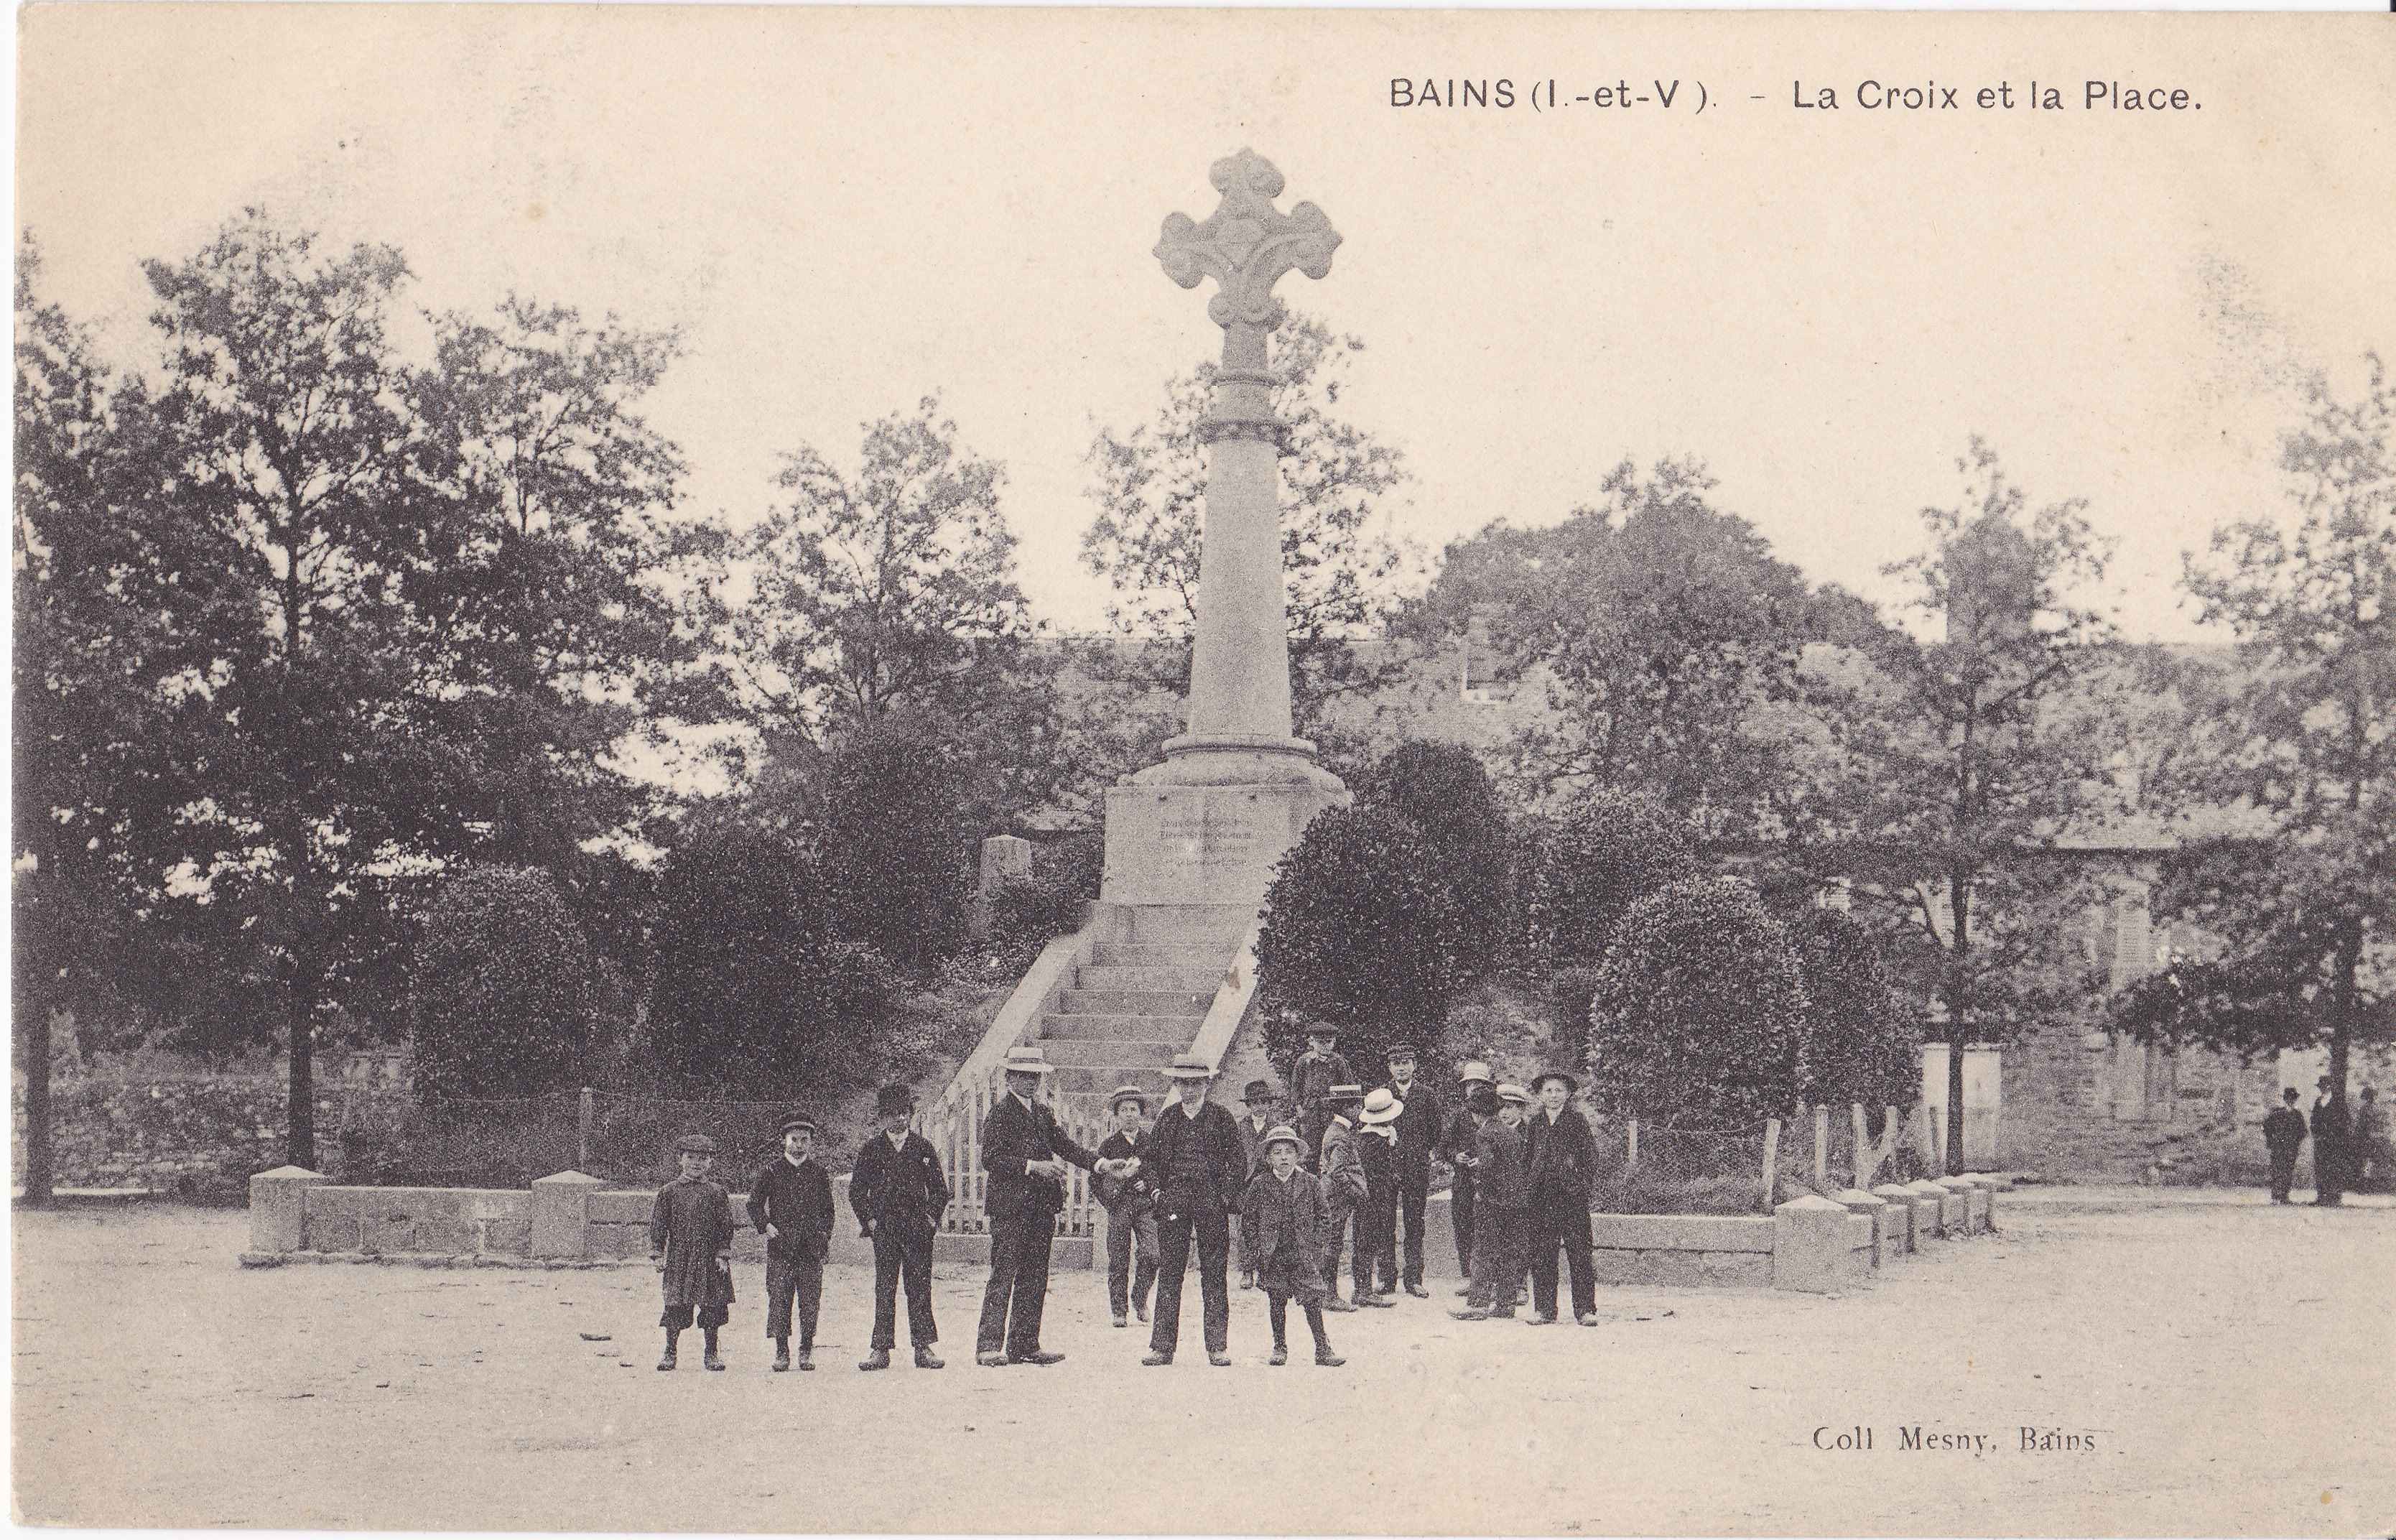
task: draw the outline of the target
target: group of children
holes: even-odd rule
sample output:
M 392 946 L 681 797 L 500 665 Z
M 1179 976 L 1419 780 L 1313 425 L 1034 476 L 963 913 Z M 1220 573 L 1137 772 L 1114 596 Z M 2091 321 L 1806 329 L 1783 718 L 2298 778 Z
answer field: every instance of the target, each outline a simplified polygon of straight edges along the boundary
M 1484 1063 L 1459 1068 L 1457 1112 L 1444 1117 L 1440 1096 L 1416 1077 L 1412 1044 L 1391 1046 L 1387 1082 L 1365 1092 L 1328 1027 L 1312 1028 L 1285 1105 L 1264 1080 L 1249 1082 L 1241 1098 L 1236 1155 L 1180 1137 L 1157 1149 L 1145 1091 L 1125 1085 L 1109 1101 L 1113 1128 L 1087 1162 L 1108 1217 L 1109 1298 L 1115 1327 L 1148 1319 L 1151 1290 L 1160 1307 L 1149 1364 L 1172 1361 L 1182 1271 L 1196 1243 L 1210 1296 L 1221 1289 L 1224 1209 L 1236 1220 L 1241 1287 L 1266 1293 L 1274 1364 L 1285 1363 L 1287 1306 L 1301 1306 L 1321 1366 L 1343 1364 L 1328 1340 L 1324 1313 L 1392 1307 L 1398 1290 L 1423 1298 L 1424 1215 L 1431 1161 L 1443 1156 L 1456 1172 L 1450 1203 L 1458 1255 L 1468 1267 L 1458 1320 L 1508 1319 L 1529 1302 L 1533 1325 L 1558 1320 L 1558 1252 L 1569 1263 L 1575 1320 L 1596 1325 L 1589 1213 L 1597 1160 L 1591 1128 L 1570 1103 L 1578 1087 L 1570 1073 L 1549 1069 L 1529 1087 L 1497 1083 Z M 874 1250 L 876 1306 L 872 1348 L 860 1370 L 886 1369 L 895 1345 L 896 1296 L 903 1281 L 915 1364 L 938 1370 L 930 1283 L 933 1241 L 951 1194 L 936 1151 L 912 1129 L 912 1095 L 894 1084 L 876 1098 L 877 1131 L 858 1154 L 848 1202 Z M 829 1175 L 815 1156 L 813 1121 L 794 1116 L 781 1126 L 783 1151 L 751 1179 L 747 1218 L 766 1240 L 767 1334 L 775 1344 L 774 1371 L 789 1369 L 793 1313 L 800 1334 L 796 1367 L 809 1371 L 834 1210 Z M 733 1223 L 728 1191 L 711 1178 L 714 1144 L 696 1134 L 678 1142 L 681 1175 L 656 1196 L 650 1250 L 662 1280 L 666 1344 L 659 1370 L 676 1368 L 679 1334 L 695 1322 L 705 1332 L 705 1368 L 724 1369 L 717 1338 L 730 1306 Z M 1212 1069 L 1176 1061 L 1187 1118 L 1224 1118 L 1204 1104 Z M 1209 1359 L 1226 1364 L 1221 1299 L 1208 1299 Z M 1212 1234 L 1185 1211 L 1198 1188 L 1211 1192 Z M 1351 1289 L 1344 1299 L 1338 1284 L 1352 1230 Z M 1173 1234 L 1160 1246 L 1160 1214 Z
M 884 1086 L 876 1100 L 877 1130 L 859 1151 L 847 1195 L 862 1236 L 872 1240 L 875 1264 L 875 1314 L 869 1355 L 858 1364 L 861 1371 L 886 1369 L 895 1345 L 897 1295 L 903 1281 L 915 1366 L 939 1370 L 931 1288 L 934 1239 L 951 1193 L 938 1154 L 912 1129 L 914 1101 L 906 1086 Z M 816 1155 L 814 1121 L 795 1115 L 780 1124 L 782 1152 L 751 1177 L 747 1200 L 748 1220 L 766 1241 L 766 1334 L 775 1346 L 774 1372 L 789 1371 L 794 1308 L 800 1341 L 795 1367 L 809 1372 L 820 1306 L 822 1273 L 835 1215 L 829 1174 Z M 696 1322 L 704 1334 L 704 1368 L 723 1371 L 718 1334 L 735 1297 L 730 1269 L 734 1228 L 728 1190 L 712 1178 L 714 1141 L 695 1133 L 677 1141 L 678 1177 L 659 1190 L 650 1220 L 650 1255 L 661 1280 L 665 1345 L 658 1370 L 676 1369 L 680 1334 Z

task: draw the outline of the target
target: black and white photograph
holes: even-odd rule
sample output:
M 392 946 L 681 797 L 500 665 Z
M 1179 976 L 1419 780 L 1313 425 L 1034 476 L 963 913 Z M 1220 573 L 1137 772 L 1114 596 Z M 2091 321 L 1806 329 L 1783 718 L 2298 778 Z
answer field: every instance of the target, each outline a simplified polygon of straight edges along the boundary
M 1165 1535 L 2387 1535 L 2396 1511 L 2396 38 L 2388 15 L 101 3 L 18 11 L 10 712 L 10 1501 L 18 1524 L 97 1529 Z

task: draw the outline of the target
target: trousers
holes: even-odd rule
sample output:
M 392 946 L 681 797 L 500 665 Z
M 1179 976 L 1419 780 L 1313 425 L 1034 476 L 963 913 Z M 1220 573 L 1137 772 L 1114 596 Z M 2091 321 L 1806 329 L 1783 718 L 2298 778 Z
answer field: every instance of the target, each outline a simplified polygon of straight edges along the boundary
M 2277 1202 L 2287 1202 L 2293 1183 L 2297 1153 L 2296 1147 L 2270 1150 L 2270 1182 L 2271 1199 Z
M 1524 1274 L 1523 1238 L 1528 1215 L 1524 1208 L 1484 1206 L 1475 1215 L 1474 1241 L 1468 1304 L 1502 1317 L 1513 1316 L 1515 1294 Z
M 1475 1238 L 1475 1201 L 1473 1186 L 1470 1171 L 1458 1169 L 1451 1188 L 1451 1217 L 1457 1258 L 1460 1268 L 1470 1273 Z
M 1278 1292 L 1268 1292 L 1269 1319 L 1274 1348 L 1286 1349 L 1286 1308 L 1291 1296 Z M 1319 1303 L 1309 1298 L 1301 1301 L 1302 1309 L 1318 1351 L 1327 1352 L 1330 1348 L 1323 1311 Z
M 980 1354 L 1004 1351 L 1016 1357 L 1038 1351 L 1055 1227 L 1053 1215 L 1038 1213 L 993 1218 L 991 1223 L 991 1270 L 978 1328 L 977 1349 Z
M 797 1308 L 800 1342 L 803 1349 L 811 1349 L 819 1315 L 822 1278 L 821 1257 L 795 1258 L 777 1255 L 768 1252 L 765 1275 L 766 1307 L 766 1337 L 778 1341 L 787 1340 L 792 1334 L 793 1300 Z
M 1358 1291 L 1392 1292 L 1398 1285 L 1397 1241 L 1398 1194 L 1392 1186 L 1387 1184 L 1370 1192 L 1356 1215 L 1354 1270 Z
M 911 1344 L 917 1348 L 930 1347 L 938 1338 L 931 1290 L 934 1239 L 929 1229 L 902 1234 L 877 1225 L 873 1240 L 875 1272 L 875 1312 L 871 1347 L 885 1351 L 895 1347 L 897 1293 L 903 1279 L 907 1300 Z
M 1153 1207 L 1127 1205 L 1108 1211 L 1107 1236 L 1108 1283 L 1111 1312 L 1117 1316 L 1125 1315 L 1134 1302 L 1145 1309 L 1158 1275 L 1159 1238 Z
M 1591 1314 L 1595 1308 L 1594 1272 L 1590 1218 L 1586 1207 L 1568 1201 L 1534 1206 L 1531 1215 L 1530 1265 L 1535 1308 L 1539 1315 L 1556 1316 L 1558 1300 L 1558 1247 L 1562 1247 L 1569 1273 L 1575 1316 Z
M 1336 1297 L 1338 1294 L 1341 1258 L 1349 1250 L 1349 1228 L 1360 1209 L 1352 1201 L 1341 1193 L 1328 1196 L 1324 1248 L 1321 1269 L 1325 1285 Z M 1371 1281 L 1366 1274 L 1369 1265 L 1364 1256 L 1360 1246 L 1355 1256 L 1356 1292 L 1369 1291 Z
M 1403 1241 L 1402 1280 L 1406 1285 L 1420 1286 L 1424 1276 L 1425 1239 L 1423 1229 L 1429 1188 L 1429 1162 L 1427 1157 L 1413 1166 L 1401 1162 L 1397 1175 L 1397 1204 L 1395 1216 Z M 1459 1251 L 1459 1257 L 1469 1254 Z
M 1151 1351 L 1172 1353 L 1178 1343 L 1181 1298 L 1193 1239 L 1198 1253 L 1205 1344 L 1210 1353 L 1225 1352 L 1228 1346 L 1228 1264 L 1230 1242 L 1229 1215 L 1210 1206 L 1175 1205 L 1159 1210 L 1155 1227 L 1161 1251 L 1151 1345 Z

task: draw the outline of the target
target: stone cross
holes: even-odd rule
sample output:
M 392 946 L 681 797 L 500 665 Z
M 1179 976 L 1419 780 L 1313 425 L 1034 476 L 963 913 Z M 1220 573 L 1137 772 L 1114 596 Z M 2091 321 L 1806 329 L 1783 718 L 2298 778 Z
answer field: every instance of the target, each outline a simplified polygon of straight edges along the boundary
M 1325 276 L 1341 238 L 1313 203 L 1299 203 L 1286 216 L 1272 206 L 1285 181 L 1271 164 L 1245 148 L 1210 167 L 1221 204 L 1203 223 L 1177 212 L 1166 219 L 1154 252 L 1169 277 L 1186 290 L 1210 276 L 1218 284 L 1207 313 L 1225 331 L 1213 403 L 1199 428 L 1208 467 L 1187 734 L 1165 744 L 1168 757 L 1189 757 L 1189 778 L 1218 782 L 1286 778 L 1270 762 L 1303 761 L 1298 777 L 1311 779 L 1312 745 L 1294 737 L 1288 670 L 1285 588 L 1278 525 L 1278 461 L 1285 430 L 1272 410 L 1267 339 L 1285 315 L 1273 285 L 1293 268 L 1316 280 Z

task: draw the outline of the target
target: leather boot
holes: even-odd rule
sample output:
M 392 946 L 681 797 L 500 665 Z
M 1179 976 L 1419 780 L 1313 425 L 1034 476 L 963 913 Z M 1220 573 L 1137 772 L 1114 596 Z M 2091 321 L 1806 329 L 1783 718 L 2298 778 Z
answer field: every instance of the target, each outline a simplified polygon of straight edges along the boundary
M 889 1349 L 875 1347 L 866 1359 L 859 1362 L 859 1367 L 861 1371 L 871 1372 L 884 1370 L 889 1367 L 891 1361 Z

